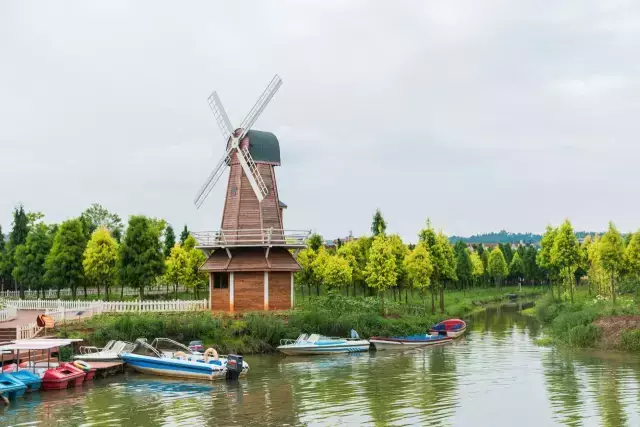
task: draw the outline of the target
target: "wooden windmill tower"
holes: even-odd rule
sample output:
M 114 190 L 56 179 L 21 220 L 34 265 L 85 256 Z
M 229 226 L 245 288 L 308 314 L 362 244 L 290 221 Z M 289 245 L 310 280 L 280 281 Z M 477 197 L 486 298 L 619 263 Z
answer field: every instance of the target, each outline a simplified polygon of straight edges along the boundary
M 194 203 L 199 208 L 229 166 L 229 175 L 220 231 L 194 233 L 198 246 L 209 257 L 200 269 L 208 273 L 210 278 L 210 305 L 213 310 L 234 311 L 252 310 L 287 309 L 293 305 L 293 273 L 301 269 L 288 249 L 304 249 L 308 231 L 285 230 L 283 226 L 283 210 L 287 206 L 280 201 L 275 176 L 275 166 L 280 166 L 280 149 L 278 139 L 273 133 L 255 130 L 251 128 L 283 82 L 276 74 L 238 129 L 234 130 L 216 92 L 209 97 L 209 104 L 213 112 L 226 144 L 226 151 L 199 191 Z

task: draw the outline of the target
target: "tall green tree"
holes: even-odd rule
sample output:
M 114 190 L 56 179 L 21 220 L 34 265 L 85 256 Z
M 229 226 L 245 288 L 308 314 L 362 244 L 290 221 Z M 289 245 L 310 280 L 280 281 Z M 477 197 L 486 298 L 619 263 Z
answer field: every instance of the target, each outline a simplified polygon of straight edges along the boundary
M 525 275 L 525 279 L 532 285 L 536 283 L 540 278 L 540 272 L 536 260 L 537 253 L 537 249 L 532 245 L 527 245 L 524 249 L 524 255 L 522 255 L 522 259 L 524 264 Z
M 158 277 L 163 274 L 164 264 L 163 246 L 160 238 L 162 230 L 151 219 L 144 216 L 132 216 L 129 220 L 128 226 L 120 250 L 121 274 L 122 285 L 127 284 L 138 289 L 140 294 L 140 300 L 144 299 L 144 289 L 153 285 Z
M 316 252 L 318 252 L 320 248 L 324 246 L 324 240 L 323 238 L 320 234 L 314 233 L 309 236 L 309 237 L 307 241 L 307 244 L 309 248 Z
M 470 255 L 468 250 L 466 246 L 463 242 L 459 241 L 454 245 L 454 250 L 456 258 L 456 273 L 457 277 L 463 288 L 463 289 L 467 288 L 472 279 L 473 267 Z
M 479 279 L 480 281 L 484 274 L 484 266 L 481 258 L 478 252 L 474 251 L 470 256 L 472 267 L 472 275 L 474 283 L 478 283 Z
M 8 246 L 5 242 L 6 238 L 4 234 L 1 225 L 0 227 L 0 290 L 4 291 L 4 287 L 10 283 L 11 279 L 11 271 L 8 270 L 11 264 L 8 258 L 7 251 Z
M 327 254 L 323 260 L 322 264 L 317 265 L 316 269 L 317 273 L 321 279 L 322 283 L 330 288 L 338 288 L 343 285 L 348 284 L 352 281 L 352 270 L 347 260 L 337 255 Z
M 110 212 L 101 205 L 97 203 L 94 203 L 81 214 L 81 218 L 85 223 L 89 237 L 100 227 L 106 228 L 111 234 L 118 243 L 122 237 L 123 225 L 122 220 L 119 215 Z
M 568 288 L 571 302 L 573 303 L 574 286 L 574 274 L 581 262 L 581 252 L 578 241 L 576 237 L 572 226 L 569 220 L 565 220 L 561 226 L 557 230 L 555 236 L 553 245 L 550 252 L 551 258 L 551 262 L 555 267 L 559 269 L 563 276 Z
M 180 243 L 176 243 L 170 252 L 170 254 L 165 261 L 165 271 L 161 281 L 167 286 L 167 298 L 169 294 L 169 287 L 170 285 L 173 289 L 175 297 L 177 300 L 178 286 L 187 282 L 188 280 L 187 276 L 190 274 L 190 261 L 187 253 Z
M 352 271 L 353 296 L 356 296 L 356 285 L 362 283 L 364 279 L 364 268 L 366 263 L 360 263 L 359 257 L 361 256 L 357 242 L 352 240 L 339 247 L 336 254 L 346 260 Z M 349 290 L 347 286 L 347 295 L 349 294 Z
M 424 296 L 424 292 L 431 284 L 430 278 L 433 272 L 433 267 L 428 250 L 425 243 L 419 243 L 411 252 L 407 254 L 404 261 L 404 265 L 408 279 L 411 283 L 413 287 L 420 290 L 422 296 L 423 302 L 425 301 Z
M 610 285 L 612 300 L 615 305 L 616 300 L 615 277 L 622 272 L 625 266 L 625 250 L 623 238 L 612 222 L 609 222 L 609 227 L 607 232 L 602 237 L 600 241 L 599 248 L 600 256 L 603 268 L 608 273 L 610 280 Z
M 370 250 L 368 262 L 365 270 L 366 282 L 369 287 L 377 290 L 381 301 L 381 309 L 384 314 L 384 293 L 387 289 L 396 284 L 397 279 L 396 262 L 392 247 L 387 238 L 384 234 L 379 234 L 374 239 Z
M 319 276 L 314 269 L 315 263 L 318 253 L 310 247 L 300 251 L 296 259 L 301 268 L 301 270 L 295 273 L 295 283 L 299 284 L 304 297 L 304 287 L 306 284 L 308 291 L 307 295 L 310 299 L 311 295 L 311 288 L 317 284 L 320 280 Z
M 402 289 L 407 289 L 407 274 L 404 265 L 405 258 L 409 252 L 407 245 L 405 245 L 400 236 L 396 234 L 388 235 L 388 242 L 392 249 L 396 264 L 396 277 L 397 275 L 396 284 L 392 288 L 395 300 L 396 289 L 400 288 L 400 301 L 402 296 Z
M 171 252 L 171 251 L 175 245 L 176 241 L 176 238 L 174 230 L 172 226 L 168 225 L 165 231 L 164 240 L 164 253 L 165 257 L 169 257 Z
M 185 225 L 181 233 L 180 238 L 180 243 L 183 244 L 189 236 L 190 234 L 189 229 L 188 231 L 187 225 Z
M 46 271 L 45 264 L 46 259 L 52 247 L 53 241 L 53 236 L 50 227 L 40 222 L 30 230 L 27 236 L 25 243 L 18 246 L 14 254 L 15 266 L 12 273 L 16 281 L 36 290 L 38 297 L 40 297 L 40 291 L 43 290 L 43 298 L 46 287 L 45 275 Z
M 101 226 L 93 232 L 91 237 L 85 249 L 83 257 L 83 267 L 86 280 L 97 287 L 98 298 L 100 298 L 100 289 L 103 288 L 106 300 L 109 301 L 109 288 L 115 285 L 118 275 L 119 250 L 117 241 L 106 227 Z
M 86 244 L 86 237 L 83 222 L 79 219 L 71 219 L 62 223 L 58 229 L 53 240 L 53 245 L 49 253 L 46 258 L 45 265 L 46 269 L 45 280 L 55 286 L 56 286 L 58 298 L 60 294 L 60 290 L 66 287 L 70 287 L 72 294 L 72 298 L 76 299 L 77 287 L 83 284 L 84 277 L 83 266 L 83 255 Z
M 626 248 L 626 258 L 628 263 L 629 273 L 633 277 L 635 285 L 634 288 L 634 295 L 637 303 L 638 293 L 640 285 L 640 230 L 635 233 L 633 233 Z
M 503 254 L 499 247 L 496 246 L 491 252 L 489 256 L 489 264 L 488 268 L 490 277 L 493 278 L 497 287 L 500 288 L 503 279 L 507 276 L 509 272 L 507 264 Z
M 194 237 L 190 235 L 185 241 L 184 248 L 186 252 L 188 263 L 188 274 L 186 275 L 184 284 L 187 289 L 194 292 L 194 296 L 198 299 L 200 289 L 207 283 L 208 279 L 207 273 L 201 272 L 199 269 L 206 260 L 206 257 L 202 251 L 194 247 L 198 244 L 197 243 Z
M 456 280 L 456 269 L 454 252 L 447 238 L 442 233 L 436 234 L 429 219 L 427 221 L 427 227 L 418 233 L 419 241 L 424 243 L 429 251 L 433 268 L 433 272 L 431 278 L 432 284 L 430 287 L 432 295 L 432 314 L 435 314 L 435 292 L 439 292 L 440 305 L 440 309 L 443 314 L 444 310 L 444 294 L 445 280 Z
M 540 243 L 541 247 L 537 254 L 537 262 L 541 269 L 543 269 L 549 283 L 552 297 L 553 299 L 553 282 L 557 276 L 558 270 L 552 259 L 551 252 L 554 245 L 554 241 L 558 230 L 548 225 L 545 232 L 542 237 Z
M 515 279 L 519 285 L 521 285 L 521 281 L 525 274 L 525 266 L 519 252 L 515 252 L 515 253 L 509 266 L 509 275 Z
M 387 225 L 379 209 L 377 209 L 374 215 L 372 220 L 371 231 L 373 236 L 377 236 L 381 234 L 385 234 L 386 232 Z
M 9 240 L 6 251 L 6 255 L 3 264 L 3 270 L 11 276 L 15 266 L 15 252 L 19 246 L 25 244 L 28 235 L 29 227 L 29 219 L 24 209 L 23 205 L 20 205 L 14 209 L 13 216 L 12 230 L 9 235 Z M 24 288 L 22 283 L 14 280 L 14 282 L 19 288 L 21 298 L 24 298 Z

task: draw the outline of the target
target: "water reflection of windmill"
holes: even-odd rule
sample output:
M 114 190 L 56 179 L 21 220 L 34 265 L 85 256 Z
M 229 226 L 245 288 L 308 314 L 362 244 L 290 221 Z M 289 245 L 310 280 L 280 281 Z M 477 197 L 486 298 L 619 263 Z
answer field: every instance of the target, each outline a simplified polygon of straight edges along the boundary
M 301 268 L 287 249 L 304 247 L 309 231 L 285 230 L 283 226 L 283 210 L 287 206 L 279 200 L 274 167 L 280 165 L 280 148 L 278 139 L 273 133 L 255 130 L 251 128 L 283 82 L 280 77 L 276 75 L 238 128 L 234 130 L 216 92 L 209 97 L 209 103 L 226 144 L 226 151 L 199 191 L 194 202 L 198 209 L 229 166 L 229 175 L 220 231 L 194 233 L 198 246 L 209 257 L 200 269 L 210 274 L 210 307 L 215 310 L 289 309 L 293 304 L 293 273 Z

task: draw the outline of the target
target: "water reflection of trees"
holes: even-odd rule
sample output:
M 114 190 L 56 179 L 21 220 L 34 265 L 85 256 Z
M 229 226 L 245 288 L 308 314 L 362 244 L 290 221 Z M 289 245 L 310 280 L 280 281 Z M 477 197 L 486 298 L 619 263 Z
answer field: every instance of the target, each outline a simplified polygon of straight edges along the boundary
M 581 425 L 583 409 L 583 401 L 580 395 L 581 386 L 572 358 L 564 356 L 554 349 L 542 355 L 542 363 L 547 387 L 552 408 L 561 423 L 571 426 Z

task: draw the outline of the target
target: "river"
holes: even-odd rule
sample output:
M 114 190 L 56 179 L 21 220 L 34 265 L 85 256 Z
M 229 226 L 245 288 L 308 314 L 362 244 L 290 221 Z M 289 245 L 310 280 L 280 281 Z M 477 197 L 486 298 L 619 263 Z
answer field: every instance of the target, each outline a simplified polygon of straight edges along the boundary
M 640 357 L 626 354 L 571 351 L 536 346 L 534 341 L 541 333 L 537 320 L 520 314 L 517 305 L 490 308 L 474 316 L 464 337 L 450 345 L 407 352 L 373 352 L 355 355 L 305 357 L 247 356 L 251 369 L 247 378 L 234 385 L 223 383 L 190 383 L 131 373 L 96 382 L 92 385 L 76 389 L 35 393 L 0 410 L 0 426 L 34 425 L 87 426 L 212 426 L 379 425 L 530 426 L 575 425 L 640 426 Z

